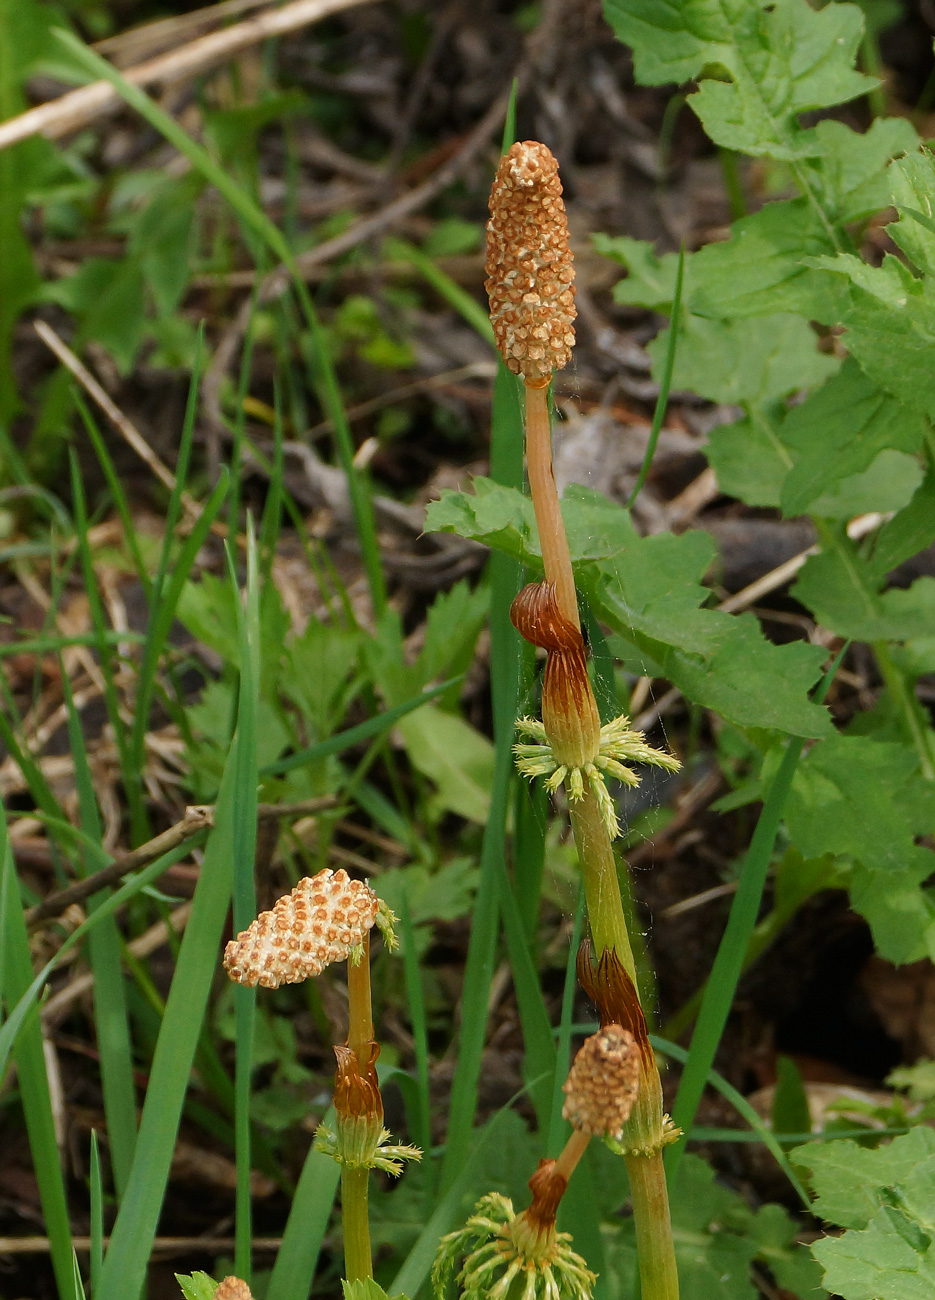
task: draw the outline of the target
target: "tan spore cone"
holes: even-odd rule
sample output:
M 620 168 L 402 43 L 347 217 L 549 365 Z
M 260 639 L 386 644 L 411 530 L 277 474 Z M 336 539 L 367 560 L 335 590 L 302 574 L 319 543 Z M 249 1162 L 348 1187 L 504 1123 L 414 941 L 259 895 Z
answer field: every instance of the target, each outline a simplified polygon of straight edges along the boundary
M 579 1131 L 596 1136 L 608 1136 L 620 1140 L 638 1094 L 640 1075 L 640 1052 L 633 1034 L 618 1024 L 609 1024 L 587 1039 L 577 1055 L 563 1087 L 566 1097 L 562 1115 Z
M 246 1282 L 234 1276 L 227 1276 L 219 1284 L 214 1293 L 212 1300 L 253 1300 L 251 1290 Z
M 350 878 L 344 869 L 335 872 L 325 869 L 313 877 L 302 879 L 296 887 L 227 944 L 223 965 L 230 978 L 245 985 L 275 988 L 316 976 L 330 963 L 347 959 L 376 921 L 380 903 L 375 893 L 364 883 Z
M 554 372 L 568 364 L 575 341 L 574 269 L 557 161 L 546 146 L 533 140 L 515 143 L 501 160 L 490 195 L 490 219 L 487 226 L 486 286 L 496 343 L 508 368 L 532 386 L 545 386 Z

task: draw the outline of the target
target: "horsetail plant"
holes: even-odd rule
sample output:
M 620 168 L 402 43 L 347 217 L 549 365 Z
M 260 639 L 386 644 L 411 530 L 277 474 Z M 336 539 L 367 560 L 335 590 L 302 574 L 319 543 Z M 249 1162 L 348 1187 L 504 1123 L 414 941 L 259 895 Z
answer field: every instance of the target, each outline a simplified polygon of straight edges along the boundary
M 528 141 L 514 144 L 502 159 L 491 190 L 486 269 L 494 336 L 508 369 L 524 379 L 527 470 L 546 580 L 521 591 L 511 611 L 516 630 L 549 653 L 543 681 L 542 720 L 519 719 L 518 730 L 526 739 L 515 747 L 519 770 L 527 776 L 545 775 L 548 788 L 567 787 L 570 819 L 581 867 L 597 965 L 579 958 L 579 976 L 600 1008 L 605 1039 L 612 1025 L 631 1034 L 636 1042 L 639 1077 L 632 1113 L 606 1139 L 626 1160 L 631 1187 L 643 1300 L 677 1300 L 678 1282 L 661 1150 L 679 1135 L 663 1111 L 661 1086 L 636 988 L 636 971 L 628 935 L 612 845 L 619 828 L 605 775 L 636 785 L 639 779 L 627 763 L 636 762 L 676 770 L 676 758 L 651 748 L 623 716 L 602 727 L 588 674 L 569 547 L 561 514 L 552 461 L 548 388 L 555 370 L 568 363 L 574 343 L 574 269 L 557 163 L 545 145 Z M 611 1063 L 595 1053 L 588 1068 L 613 1074 Z
M 376 923 L 391 951 L 396 945 L 393 913 L 365 883 L 351 879 L 344 870 L 326 870 L 304 880 L 227 944 L 223 964 L 230 978 L 245 985 L 272 988 L 317 976 L 329 963 L 348 960 L 349 1029 L 347 1043 L 333 1046 L 337 1060 L 334 1100 L 335 1125 L 333 1130 L 321 1123 L 315 1135 L 315 1148 L 332 1157 L 341 1167 L 342 1207 L 346 1281 L 352 1283 L 373 1277 L 368 1208 L 369 1173 L 375 1167 L 398 1176 L 406 1160 L 420 1160 L 421 1152 L 413 1146 L 393 1144 L 383 1123 L 384 1110 L 375 1067 L 380 1048 L 374 1037 L 370 977 L 370 931 Z

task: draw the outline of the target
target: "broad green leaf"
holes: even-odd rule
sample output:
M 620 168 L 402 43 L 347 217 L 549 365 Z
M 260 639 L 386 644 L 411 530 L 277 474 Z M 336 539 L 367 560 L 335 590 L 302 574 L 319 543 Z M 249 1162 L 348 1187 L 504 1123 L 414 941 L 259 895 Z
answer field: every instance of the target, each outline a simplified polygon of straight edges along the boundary
M 781 489 L 783 512 L 790 517 L 804 512 L 832 485 L 869 467 L 882 450 L 892 448 L 906 452 L 917 452 L 925 435 L 925 421 L 875 384 L 852 359 L 848 359 L 837 373 L 799 405 L 790 410 L 781 426 L 780 437 L 796 460 Z M 888 507 L 875 503 L 873 508 L 884 510 Z
M 888 224 L 887 232 L 920 271 L 935 275 L 935 226 L 933 222 L 933 195 L 935 191 L 935 162 L 931 153 L 927 151 L 914 153 L 893 162 L 887 172 L 892 201 L 900 213 L 900 221 Z
M 868 855 L 864 862 L 854 862 L 848 885 L 851 905 L 870 925 L 876 950 L 883 959 L 898 965 L 918 961 L 924 958 L 935 959 L 935 904 L 931 891 L 922 887 L 933 871 L 933 857 L 929 849 L 914 845 L 907 851 L 902 869 L 897 872 L 877 866 Z
M 676 1182 L 669 1194 L 681 1293 L 692 1300 L 753 1300 L 759 1294 L 750 1274 L 753 1263 L 766 1264 L 781 1284 L 812 1300 L 825 1300 L 827 1294 L 820 1285 L 819 1270 L 805 1247 L 796 1244 L 797 1223 L 778 1205 L 767 1205 L 754 1212 L 738 1194 L 715 1180 L 714 1172 L 699 1156 L 685 1155 Z M 626 1219 L 607 1247 L 621 1297 L 633 1293 L 627 1282 L 635 1273 L 635 1245 L 631 1219 Z
M 437 814 L 450 811 L 483 826 L 489 814 L 494 762 L 494 749 L 490 741 L 460 717 L 442 710 L 433 705 L 426 705 L 400 720 L 398 726 L 405 742 L 408 754 L 415 767 L 435 785 L 437 792 L 429 804 Z
M 535 565 L 542 560 L 531 499 L 517 489 L 501 486 L 484 477 L 474 479 L 474 494 L 446 491 L 439 500 L 428 504 L 426 516 L 426 531 L 453 532 L 480 542 L 523 562 Z M 605 559 L 619 552 L 636 538 L 627 511 L 601 494 L 573 483 L 567 489 L 562 502 L 562 513 L 568 535 L 573 563 Z
M 828 1236 L 813 1244 L 812 1252 L 823 1267 L 825 1284 L 846 1300 L 930 1300 L 935 1280 L 935 1133 L 920 1125 L 886 1145 L 869 1150 L 849 1141 L 801 1146 L 792 1155 L 797 1164 L 811 1171 L 811 1182 L 817 1194 L 816 1212 L 832 1222 L 848 1229 L 842 1236 Z
M 673 381 L 674 388 L 687 388 L 710 400 L 732 404 L 758 403 L 820 384 L 839 368 L 839 360 L 819 351 L 817 336 L 805 319 L 795 314 L 783 313 L 742 320 L 711 320 L 689 315 L 680 322 Z M 648 347 L 657 375 L 664 360 L 668 336 L 667 329 L 659 334 Z
M 843 1300 L 930 1300 L 935 1290 L 935 1247 L 932 1243 L 931 1215 L 921 1224 L 915 1217 L 885 1205 L 874 1217 L 867 1229 L 859 1232 L 851 1231 L 838 1238 L 827 1238 L 812 1245 L 813 1253 L 824 1269 L 824 1282 Z
M 880 594 L 875 594 L 870 573 L 852 542 L 842 536 L 834 548 L 808 558 L 792 590 L 794 596 L 808 607 L 822 624 L 842 636 L 867 641 L 902 641 L 931 634 L 935 621 L 935 579 L 923 576 L 906 589 L 891 589 Z
M 792 456 L 781 440 L 772 412 L 760 408 L 752 414 L 732 423 L 718 426 L 711 430 L 705 452 L 714 471 L 721 491 L 739 499 L 752 506 L 777 507 L 780 503 L 783 486 L 793 464 Z
M 807 169 L 820 201 L 831 219 L 840 225 L 864 219 L 885 208 L 893 201 L 892 169 L 887 173 L 886 162 L 900 154 L 911 153 L 919 147 L 918 135 L 909 121 L 900 117 L 875 119 L 865 133 L 858 133 L 845 124 L 832 119 L 821 121 L 815 126 L 815 133 L 822 150 L 820 158 L 808 161 Z
M 191 1275 L 175 1275 L 177 1281 L 186 1300 L 212 1300 L 218 1285 L 216 1281 L 207 1274 L 201 1271 L 197 1271 Z
M 846 522 L 859 515 L 875 511 L 883 513 L 898 511 L 907 505 L 922 481 L 923 470 L 918 458 L 890 449 L 883 449 L 866 469 L 841 479 L 810 503 L 809 513 L 823 519 Z
M 652 0 L 605 0 L 605 15 L 620 40 L 632 47 L 637 80 L 645 84 L 680 83 L 708 75 L 690 101 L 712 140 L 727 148 L 785 159 L 798 159 L 821 152 L 815 133 L 798 124 L 797 113 L 846 101 L 868 91 L 876 83 L 852 70 L 863 27 L 863 18 L 857 6 L 837 3 L 815 12 L 804 0 L 782 0 L 769 6 L 742 0 L 676 0 L 663 6 Z
M 819 679 L 825 655 L 820 648 L 797 642 L 779 646 L 766 639 L 754 615 L 733 616 L 711 611 L 710 618 L 722 620 L 722 641 L 712 653 L 703 658 L 673 648 L 663 658 L 663 674 L 690 699 L 712 709 L 741 726 L 764 727 L 799 736 L 819 737 L 828 735 L 833 728 L 828 711 L 808 700 L 808 691 Z
M 143 338 L 146 326 L 143 273 L 138 258 L 130 256 L 119 262 L 103 258 L 87 258 L 73 275 L 45 288 L 43 296 L 62 305 L 75 314 L 80 323 L 80 337 L 98 342 L 110 352 L 122 373 L 129 371 Z
M 835 258 L 817 258 L 811 263 L 845 279 L 850 292 L 841 319 L 846 328 L 844 342 L 869 378 L 905 405 L 926 416 L 935 414 L 935 372 L 930 363 L 935 345 L 935 300 L 925 287 L 895 256 L 888 254 L 880 267 L 872 267 L 850 254 L 841 254 Z
M 916 1170 L 921 1171 L 921 1184 L 931 1184 L 935 1178 L 935 1131 L 925 1126 L 917 1126 L 886 1144 L 871 1149 L 848 1140 L 819 1144 L 808 1144 L 795 1148 L 790 1154 L 794 1163 L 808 1172 L 810 1184 L 815 1194 L 814 1208 L 817 1215 L 831 1223 L 849 1229 L 866 1227 L 876 1212 L 886 1202 L 882 1194 L 885 1189 L 904 1188 Z
M 884 525 L 877 537 L 868 565 L 868 571 L 871 581 L 880 584 L 892 569 L 935 542 L 935 472 L 930 471 L 909 503 Z
M 906 869 L 912 862 L 916 836 L 927 834 L 935 822 L 935 788 L 919 774 L 917 755 L 906 745 L 838 734 L 816 746 L 800 760 L 786 806 L 786 822 L 791 841 L 807 857 L 819 857 L 826 853 L 846 854 L 877 868 L 895 872 Z M 924 849 L 931 862 L 935 870 L 935 859 Z
M 832 727 L 827 712 L 807 699 L 807 692 L 819 677 L 824 651 L 799 643 L 777 647 L 766 640 L 753 616 L 738 617 L 699 608 L 710 594 L 700 582 L 714 555 L 712 539 L 701 531 L 641 538 L 634 533 L 625 510 L 585 488 L 569 488 L 562 503 L 577 578 L 596 616 L 611 627 L 631 650 L 631 664 L 672 681 L 692 700 L 718 710 L 738 725 L 766 727 L 804 736 L 824 736 Z M 429 507 L 426 528 L 457 532 L 524 559 L 539 555 L 531 507 L 518 492 L 477 479 L 478 496 L 450 492 Z
M 685 300 L 690 310 L 702 316 L 724 319 L 771 315 L 777 312 L 798 312 L 808 318 L 831 322 L 837 319 L 845 296 L 832 280 L 804 263 L 804 257 L 827 255 L 834 252 L 829 233 L 808 201 L 803 198 L 766 204 L 760 211 L 733 223 L 729 241 L 710 243 L 693 255 L 691 289 Z
M 627 278 L 617 283 L 613 291 L 614 300 L 621 304 L 641 306 L 670 313 L 675 293 L 679 255 L 671 252 L 658 257 L 651 242 L 638 240 L 625 236 L 610 236 L 595 233 L 591 239 L 597 252 L 612 259 L 629 270 Z M 692 303 L 693 266 L 697 254 L 688 253 L 685 257 L 682 300 L 686 306 Z

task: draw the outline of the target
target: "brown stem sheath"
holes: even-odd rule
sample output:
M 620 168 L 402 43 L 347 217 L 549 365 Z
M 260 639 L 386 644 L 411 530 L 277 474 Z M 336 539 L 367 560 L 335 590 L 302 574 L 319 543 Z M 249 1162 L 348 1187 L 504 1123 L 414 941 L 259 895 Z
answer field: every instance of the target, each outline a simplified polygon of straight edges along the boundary
M 561 614 L 580 630 L 577 598 L 568 542 L 561 514 L 552 461 L 551 434 L 547 387 L 538 387 L 525 383 L 527 470 L 542 554 L 546 581 L 554 584 L 557 604 Z

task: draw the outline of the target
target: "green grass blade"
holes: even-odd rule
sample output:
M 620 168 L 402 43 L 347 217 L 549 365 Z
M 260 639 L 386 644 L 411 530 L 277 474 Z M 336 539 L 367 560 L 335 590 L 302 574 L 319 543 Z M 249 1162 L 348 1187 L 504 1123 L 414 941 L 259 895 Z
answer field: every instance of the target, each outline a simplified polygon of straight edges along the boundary
M 96 1294 L 103 1262 L 104 1216 L 103 1184 L 97 1131 L 92 1129 L 91 1140 L 89 1180 L 90 1200 L 90 1276 L 92 1294 Z
M 131 769 L 125 728 L 106 639 L 108 629 L 87 534 L 88 522 L 84 490 L 77 458 L 74 448 L 69 448 L 72 494 L 79 558 L 95 636 L 95 646 L 104 683 L 104 697 L 108 719 L 113 730 L 128 799 L 131 785 L 138 795 L 139 783 Z M 92 805 L 96 808 L 94 800 L 92 782 Z
M 140 550 L 132 512 L 121 482 L 107 447 L 81 391 L 76 388 L 73 394 L 74 403 L 93 447 L 108 486 L 112 500 L 120 518 L 126 543 L 139 580 L 148 601 L 150 597 L 150 579 Z
M 323 758 L 339 753 L 361 742 L 384 734 L 390 730 L 400 718 L 427 703 L 456 684 L 462 678 L 453 678 L 435 687 L 424 690 L 420 694 L 401 704 L 374 716 L 365 721 L 272 764 L 265 765 L 259 772 L 259 776 L 279 775 Z
M 249 236 L 259 237 L 290 272 L 315 351 L 315 383 L 327 418 L 333 423 L 339 459 L 346 476 L 351 503 L 374 608 L 378 618 L 386 606 L 386 594 L 372 505 L 364 480 L 354 464 L 354 445 L 327 339 L 296 261 L 284 235 L 249 195 L 200 144 L 191 139 L 172 117 L 159 108 L 142 90 L 128 82 L 112 66 L 69 33 L 58 28 L 55 35 L 93 76 L 109 82 L 121 97 L 187 158 L 204 179 L 218 190 L 232 208 Z
M 240 737 L 236 735 L 221 784 L 215 815 L 215 827 L 209 837 L 154 1054 L 129 1185 L 112 1231 L 96 1300 L 120 1300 L 137 1295 L 143 1285 L 168 1178 L 174 1144 L 209 993 L 218 962 L 220 940 L 230 898 L 236 826 L 236 777 Z
M 804 740 L 791 737 L 767 795 L 742 866 L 738 884 L 704 995 L 672 1113 L 675 1124 L 687 1133 L 691 1128 L 737 988 L 747 948 L 755 927 L 777 834 L 795 770 L 805 744 Z M 668 1148 L 664 1155 L 669 1179 L 675 1178 L 686 1143 L 681 1140 Z M 816 694 L 816 702 L 823 702 L 846 649 L 846 644 L 825 675 Z
M 260 672 L 260 628 L 258 554 L 251 520 L 247 525 L 247 578 L 244 606 L 237 591 L 238 633 L 241 667 L 237 725 L 238 740 L 234 778 L 234 839 L 233 894 L 234 932 L 238 933 L 252 922 L 257 912 L 254 879 L 257 821 L 257 776 L 256 721 Z M 249 1283 L 252 1274 L 251 1139 L 250 1113 L 252 1061 L 257 991 L 237 984 L 234 989 L 236 1048 L 235 1080 L 236 1184 L 235 1273 Z M 228 552 L 232 583 L 237 589 L 232 554 Z
M 35 1007 L 38 997 L 52 972 L 72 949 L 80 944 L 89 931 L 131 900 L 175 863 L 190 852 L 193 841 L 188 841 L 164 855 L 137 874 L 96 909 L 63 943 L 55 954 L 36 975 L 19 998 L 0 1028 L 0 1078 L 4 1074 L 18 1036 Z
M 21 1100 L 57 1286 L 62 1300 L 75 1297 L 72 1244 L 64 1178 L 60 1164 L 44 1053 L 42 1031 L 37 1017 L 32 1017 L 23 1027 L 16 1045 L 16 1062 Z M 28 937 L 4 812 L 0 809 L 0 932 L 3 941 L 0 956 L 0 989 L 8 1007 L 14 1007 L 29 989 L 33 974 Z
M 98 1047 L 104 1107 L 114 1180 L 118 1203 L 126 1188 L 136 1141 L 136 1100 L 133 1076 L 133 1052 L 121 960 L 121 943 L 114 916 L 110 915 L 89 931 L 88 944 L 91 970 L 94 978 L 94 1026 Z M 75 708 L 69 678 L 62 664 L 61 676 L 82 830 L 95 842 L 95 851 L 81 875 L 105 866 L 109 857 L 102 847 L 102 833 L 92 774 L 89 767 L 80 719 Z M 110 890 L 101 890 L 90 898 L 88 908 L 90 914 L 107 899 Z
M 751 1128 L 774 1156 L 807 1210 L 811 1211 L 811 1201 L 803 1185 L 796 1175 L 783 1147 L 772 1130 L 744 1097 L 717 1071 L 710 1069 L 706 1079 L 737 1111 L 749 1124 Z M 675 1043 L 655 1035 L 650 1036 L 653 1047 L 683 1064 L 688 1061 L 690 1053 Z M 700 1136 L 699 1131 L 693 1129 L 690 1136 Z
M 450 304 L 487 344 L 494 345 L 494 335 L 488 314 L 472 295 L 463 289 L 435 264 L 433 260 L 421 250 L 407 241 L 395 237 L 385 240 L 383 247 L 384 258 L 407 262 L 413 266 L 442 298 Z
M 137 696 L 129 747 L 131 774 L 142 772 L 145 756 L 145 741 L 156 676 L 182 590 L 212 524 L 217 516 L 226 495 L 229 480 L 225 469 L 205 504 L 199 517 L 179 551 L 164 589 L 160 592 L 158 581 L 154 586 L 154 596 L 138 678 Z M 142 832 L 137 831 L 133 837 L 137 840 Z
M 581 939 L 586 904 L 582 881 L 579 887 L 579 894 L 565 975 L 560 1026 L 556 1048 L 556 1066 L 553 1084 L 552 1107 L 549 1125 L 546 1154 L 554 1159 L 560 1154 L 570 1130 L 568 1123 L 562 1118 L 563 1094 L 562 1089 L 570 1064 L 570 1047 L 575 996 L 577 991 L 576 959 Z
M 520 566 L 506 556 L 492 555 L 489 564 L 491 596 L 490 631 L 491 688 L 496 755 L 490 814 L 483 836 L 479 881 L 467 955 L 462 996 L 458 1061 L 451 1092 L 447 1141 L 441 1180 L 443 1191 L 451 1187 L 467 1157 L 471 1144 L 486 1025 L 489 991 L 494 969 L 498 928 L 500 876 L 503 871 L 507 815 L 513 768 L 512 745 L 517 708 L 521 642 L 509 618 L 509 608 L 520 584 Z M 491 436 L 491 476 L 497 481 L 514 487 L 523 484 L 523 426 L 517 381 L 500 362 L 495 383 Z
M 542 1133 L 548 1133 L 553 1099 L 553 1084 L 556 1074 L 556 1052 L 553 1034 L 538 975 L 531 953 L 521 915 L 502 860 L 499 864 L 500 904 L 525 1047 L 523 1073 Z
M 340 1178 L 340 1167 L 332 1158 L 310 1147 L 293 1199 L 282 1241 L 269 1281 L 267 1294 L 277 1300 L 307 1300 L 331 1214 Z M 328 1111 L 323 1122 L 333 1126 L 333 1110 Z
M 678 268 L 672 307 L 670 329 L 666 354 L 647 447 L 638 477 L 626 505 L 627 510 L 631 509 L 649 474 L 667 406 L 675 360 L 679 327 L 679 319 L 683 284 L 685 248 L 683 242 L 680 248 Z
M 421 972 L 407 894 L 403 892 L 400 910 L 400 927 L 403 944 L 403 958 L 409 1017 L 411 1022 L 416 1063 L 416 1106 L 413 1138 L 423 1152 L 422 1165 L 426 1208 L 430 1208 L 434 1201 L 434 1169 L 431 1154 L 430 1092 L 428 1035 Z

